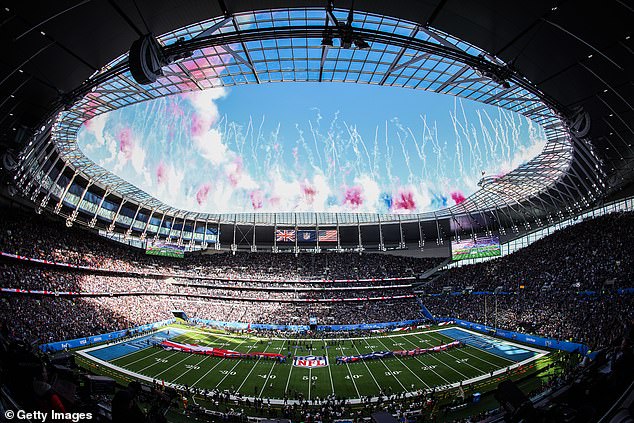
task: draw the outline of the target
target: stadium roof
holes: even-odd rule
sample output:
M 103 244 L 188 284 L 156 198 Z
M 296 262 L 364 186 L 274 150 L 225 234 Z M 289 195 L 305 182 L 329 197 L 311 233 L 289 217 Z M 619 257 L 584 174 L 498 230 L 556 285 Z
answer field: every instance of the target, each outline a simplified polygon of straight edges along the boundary
M 550 141 L 540 160 L 532 162 L 499 180 L 482 180 L 482 189 L 459 210 L 450 210 L 440 215 L 471 214 L 493 206 L 512 210 L 521 206 L 527 216 L 544 217 L 536 210 L 581 208 L 631 181 L 632 142 L 634 137 L 634 72 L 631 33 L 634 11 L 626 3 L 617 0 L 596 5 L 589 2 L 513 2 L 448 0 L 442 1 L 356 2 L 354 24 L 372 44 L 372 53 L 393 54 L 387 62 L 372 61 L 368 53 L 343 50 L 308 65 L 304 77 L 292 71 L 288 78 L 310 80 L 359 80 L 369 64 L 375 69 L 366 73 L 370 83 L 407 86 L 415 81 L 423 88 L 476 99 L 518 111 L 545 125 Z M 169 34 L 161 40 L 168 46 L 183 36 L 185 43 L 211 27 L 219 38 L 226 37 L 222 54 L 231 58 L 232 74 L 214 80 L 222 84 L 254 83 L 286 78 L 282 71 L 278 79 L 270 69 L 261 75 L 256 69 L 254 55 L 284 49 L 278 45 L 270 47 L 265 40 L 284 38 L 278 31 L 294 28 L 288 39 L 320 40 L 323 30 L 316 18 L 327 21 L 325 1 L 143 1 L 130 2 L 96 1 L 50 2 L 34 7 L 23 2 L 11 2 L 2 12 L 1 35 L 10 42 L 1 67 L 0 139 L 5 147 L 20 147 L 47 117 L 62 107 L 69 109 L 56 131 L 65 160 L 86 171 L 84 178 L 108 178 L 105 184 L 149 209 L 162 207 L 110 175 L 88 173 L 90 164 L 68 144 L 81 120 L 97 113 L 176 90 L 205 88 L 203 80 L 210 80 L 204 69 L 170 65 L 171 83 L 167 77 L 157 85 L 140 87 L 115 68 L 125 62 L 130 45 L 144 33 Z M 480 64 L 486 69 L 509 70 L 513 84 L 507 89 L 488 78 L 482 78 Z M 310 56 L 311 40 L 289 50 L 293 60 Z M 564 138 L 562 123 L 574 129 L 584 141 L 569 143 Z M 433 78 L 415 73 L 425 65 L 446 67 Z M 343 22 L 350 2 L 336 2 L 335 16 Z M 86 86 L 86 81 L 104 74 L 114 78 L 99 86 Z M 341 68 L 357 59 L 361 71 Z M 101 91 L 99 96 L 80 90 L 84 87 Z M 297 12 L 265 12 L 293 7 Z M 221 57 L 215 49 L 202 55 Z M 482 61 L 473 62 L 481 52 L 486 53 Z M 311 12 L 298 12 L 301 7 L 312 8 Z M 566 175 L 561 176 L 568 164 L 572 164 Z M 273 27 L 278 33 L 265 35 Z M 539 201 L 531 197 L 541 192 Z

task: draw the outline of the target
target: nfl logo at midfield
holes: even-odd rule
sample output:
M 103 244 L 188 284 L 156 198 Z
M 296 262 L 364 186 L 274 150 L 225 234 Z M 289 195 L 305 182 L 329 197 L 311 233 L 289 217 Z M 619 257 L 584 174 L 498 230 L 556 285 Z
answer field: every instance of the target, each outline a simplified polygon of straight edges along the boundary
M 328 360 L 327 356 L 295 356 L 294 358 L 293 365 L 296 367 L 302 367 L 311 369 L 314 368 L 324 367 L 328 366 Z

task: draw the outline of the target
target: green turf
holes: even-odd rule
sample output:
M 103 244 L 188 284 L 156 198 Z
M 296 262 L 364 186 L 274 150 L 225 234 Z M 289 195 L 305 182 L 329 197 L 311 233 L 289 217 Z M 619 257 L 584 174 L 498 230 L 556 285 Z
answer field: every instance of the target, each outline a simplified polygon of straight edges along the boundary
M 428 389 L 470 379 L 515 364 L 509 360 L 471 346 L 414 357 L 391 357 L 380 360 L 371 360 L 341 365 L 335 365 L 335 356 L 363 354 L 374 351 L 425 348 L 453 341 L 453 339 L 438 332 L 430 331 L 410 332 L 393 336 L 382 335 L 354 340 L 344 340 L 341 346 L 336 347 L 328 340 L 313 341 L 313 350 L 291 346 L 287 340 L 278 339 L 272 340 L 223 334 L 195 329 L 173 338 L 174 342 L 189 343 L 247 352 L 272 352 L 286 354 L 290 351 L 294 355 L 328 355 L 329 367 L 309 369 L 292 366 L 292 359 L 284 363 L 263 359 L 225 359 L 173 351 L 167 351 L 157 347 L 150 347 L 110 361 L 114 365 L 157 380 L 208 389 L 230 390 L 250 397 L 283 398 L 285 391 L 291 399 L 300 396 L 306 399 L 321 398 L 334 393 L 337 397 L 356 398 L 367 396 L 377 396 L 379 392 L 390 393 L 409 392 L 420 389 Z

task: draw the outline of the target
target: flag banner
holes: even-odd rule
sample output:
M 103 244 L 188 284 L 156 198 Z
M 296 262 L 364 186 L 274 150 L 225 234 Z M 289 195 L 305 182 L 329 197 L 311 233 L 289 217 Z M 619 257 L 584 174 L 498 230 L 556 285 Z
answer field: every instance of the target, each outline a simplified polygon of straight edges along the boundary
M 297 241 L 300 242 L 316 242 L 317 240 L 317 234 L 315 230 L 298 230 L 297 233 Z
M 194 344 L 182 344 L 165 340 L 159 344 L 164 350 L 177 351 L 210 356 L 226 358 L 265 358 L 274 359 L 285 362 L 286 358 L 283 354 L 274 353 L 256 352 L 244 353 L 236 351 L 209 347 L 205 347 Z
M 460 341 L 453 341 L 453 342 L 429 348 L 418 348 L 411 350 L 387 351 L 380 351 L 354 356 L 342 356 L 336 357 L 336 364 L 351 363 L 366 360 L 381 359 L 386 357 L 395 356 L 403 357 L 404 356 L 412 356 L 448 350 L 448 349 L 457 347 L 461 345 Z
M 336 361 L 338 364 L 345 363 L 351 363 L 365 360 L 380 359 L 388 357 L 393 356 L 393 351 L 376 351 L 378 352 L 373 352 L 366 354 L 359 355 L 353 356 L 342 356 L 336 357 Z
M 281 242 L 295 242 L 296 237 L 295 230 L 276 229 L 278 230 L 275 231 L 276 241 Z
M 318 233 L 318 240 L 321 242 L 336 242 L 337 240 L 337 230 L 319 230 Z
M 423 354 L 431 353 L 436 352 L 445 351 L 452 348 L 458 347 L 461 345 L 460 341 L 454 341 L 449 343 L 429 348 L 416 348 L 412 350 L 402 350 L 393 352 L 395 356 L 415 356 Z

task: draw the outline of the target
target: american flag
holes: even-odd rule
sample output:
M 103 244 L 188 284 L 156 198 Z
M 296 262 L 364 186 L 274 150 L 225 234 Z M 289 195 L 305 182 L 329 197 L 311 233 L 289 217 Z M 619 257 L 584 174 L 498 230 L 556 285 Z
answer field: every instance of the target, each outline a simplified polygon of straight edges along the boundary
M 337 240 L 337 230 L 320 230 L 319 232 L 319 236 L 318 238 L 320 242 L 336 242 Z
M 276 241 L 285 242 L 294 242 L 296 234 L 295 235 L 295 230 L 278 230 L 280 229 L 276 230 Z

